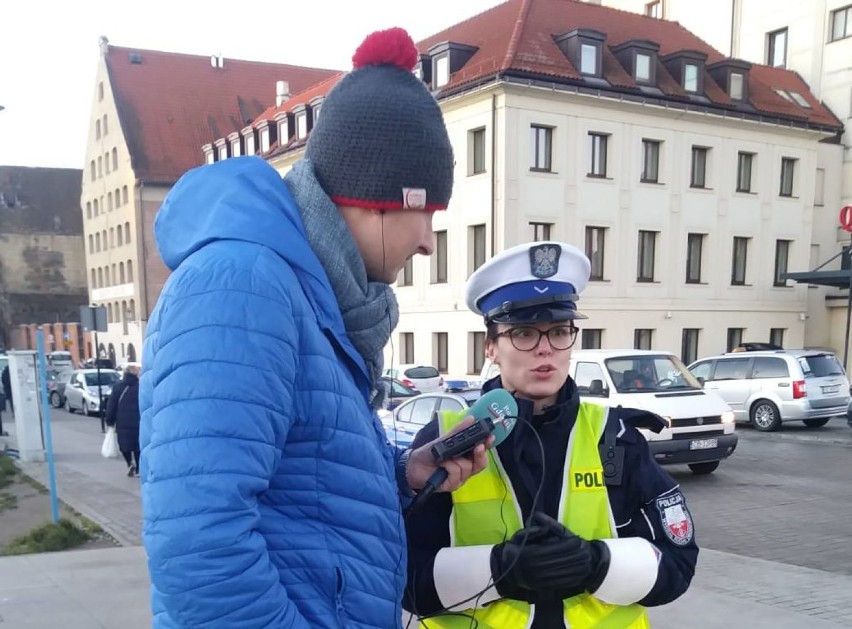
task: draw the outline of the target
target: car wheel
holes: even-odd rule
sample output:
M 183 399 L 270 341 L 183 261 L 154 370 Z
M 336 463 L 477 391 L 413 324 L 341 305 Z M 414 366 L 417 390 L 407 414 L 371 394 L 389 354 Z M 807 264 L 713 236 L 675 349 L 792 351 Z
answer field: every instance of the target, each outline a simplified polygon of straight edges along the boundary
M 70 398 L 69 400 L 66 396 L 65 406 L 65 410 L 69 413 L 71 414 L 75 413 L 75 411 L 72 407 L 70 403 Z
M 688 466 L 692 472 L 696 475 L 703 475 L 710 474 L 718 468 L 720 461 L 710 461 L 712 462 L 707 462 L 688 464 Z
M 50 402 L 52 407 L 58 409 L 62 407 L 62 401 L 60 396 L 57 391 L 52 391 L 50 397 Z
M 821 418 L 817 419 L 806 419 L 802 421 L 807 427 L 812 428 L 818 428 L 826 425 L 831 418 Z
M 755 428 L 760 431 L 768 432 L 777 430 L 781 424 L 781 417 L 777 407 L 774 403 L 768 400 L 759 400 L 752 405 L 750 415 L 751 421 Z

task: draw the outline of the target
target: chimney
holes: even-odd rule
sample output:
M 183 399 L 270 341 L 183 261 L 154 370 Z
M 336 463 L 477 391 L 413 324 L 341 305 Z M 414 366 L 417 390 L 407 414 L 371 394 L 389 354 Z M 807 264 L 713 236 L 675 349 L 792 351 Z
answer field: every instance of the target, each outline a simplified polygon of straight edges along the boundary
M 290 98 L 290 93 L 289 82 L 284 80 L 280 80 L 276 82 L 276 106 L 279 106 Z

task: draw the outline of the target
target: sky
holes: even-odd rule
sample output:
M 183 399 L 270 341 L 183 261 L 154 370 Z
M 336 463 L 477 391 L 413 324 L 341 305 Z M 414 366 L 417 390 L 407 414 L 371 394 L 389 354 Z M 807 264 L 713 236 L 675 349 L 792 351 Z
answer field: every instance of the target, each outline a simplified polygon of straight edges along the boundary
M 345 70 L 351 69 L 351 55 L 369 32 L 394 26 L 406 27 L 415 42 L 499 4 L 502 0 L 294 0 L 227 2 L 219 0 L 144 0 L 132 3 L 126 0 L 1 0 L 0 5 L 0 107 L 0 165 L 82 168 L 89 114 L 94 95 L 100 36 L 106 36 L 112 45 L 204 55 L 220 54 L 227 58 L 284 63 Z

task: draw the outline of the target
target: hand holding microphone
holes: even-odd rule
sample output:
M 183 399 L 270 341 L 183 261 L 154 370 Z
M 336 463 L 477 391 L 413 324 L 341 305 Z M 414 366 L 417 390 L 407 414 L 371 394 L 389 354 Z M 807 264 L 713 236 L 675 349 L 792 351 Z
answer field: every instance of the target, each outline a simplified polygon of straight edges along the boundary
M 487 449 L 503 441 L 515 425 L 517 413 L 517 404 L 512 396 L 503 389 L 495 389 L 482 396 L 467 412 L 467 418 L 442 437 L 412 451 L 409 456 L 407 475 L 409 486 L 420 491 L 409 511 L 422 504 L 434 491 L 453 491 L 459 487 L 471 476 L 483 470 L 488 464 Z

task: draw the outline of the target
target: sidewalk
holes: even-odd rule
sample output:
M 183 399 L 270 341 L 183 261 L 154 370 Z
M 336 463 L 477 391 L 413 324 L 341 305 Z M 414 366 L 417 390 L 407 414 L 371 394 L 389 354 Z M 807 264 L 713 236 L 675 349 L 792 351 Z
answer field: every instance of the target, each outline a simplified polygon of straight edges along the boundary
M 101 436 L 98 419 L 54 414 L 53 428 L 58 493 L 61 499 L 101 525 L 122 544 L 122 548 L 43 554 L 0 558 L 0 625 L 24 629 L 46 629 L 60 626 L 64 629 L 132 629 L 150 627 L 149 590 L 144 552 L 141 546 L 141 515 L 138 479 L 124 477 L 124 461 L 107 460 L 100 457 Z M 689 592 L 673 604 L 648 610 L 654 629 L 839 629 L 852 627 L 852 577 L 702 549 L 697 573 Z M 47 485 L 47 463 L 19 463 L 25 472 Z

